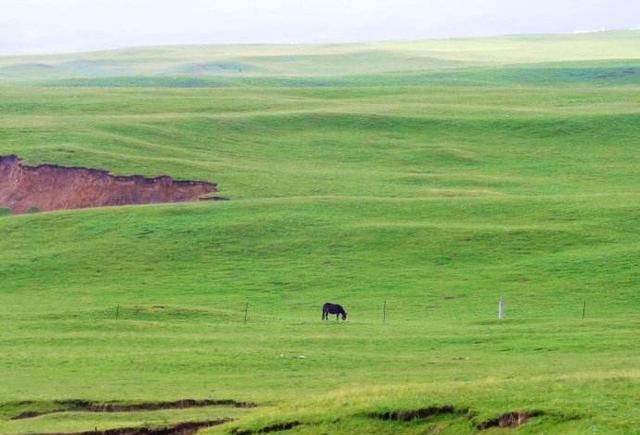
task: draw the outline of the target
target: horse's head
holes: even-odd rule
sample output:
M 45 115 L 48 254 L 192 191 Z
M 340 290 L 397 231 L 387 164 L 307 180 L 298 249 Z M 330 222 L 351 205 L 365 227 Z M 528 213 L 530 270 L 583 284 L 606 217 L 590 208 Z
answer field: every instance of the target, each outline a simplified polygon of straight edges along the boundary
M 346 320 L 347 319 L 347 315 L 346 311 L 343 311 L 342 314 L 342 320 Z

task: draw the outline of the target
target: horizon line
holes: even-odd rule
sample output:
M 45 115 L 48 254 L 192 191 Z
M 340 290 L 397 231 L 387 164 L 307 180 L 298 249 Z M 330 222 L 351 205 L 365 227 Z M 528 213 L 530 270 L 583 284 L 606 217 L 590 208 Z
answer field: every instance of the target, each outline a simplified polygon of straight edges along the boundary
M 255 46 L 264 47 L 271 46 L 276 47 L 297 46 L 301 47 L 338 46 L 395 43 L 409 43 L 466 40 L 481 40 L 503 38 L 558 36 L 568 37 L 573 36 L 577 37 L 602 33 L 629 32 L 640 31 L 640 27 L 586 30 L 575 30 L 568 32 L 554 32 L 510 33 L 487 35 L 470 36 L 458 36 L 417 39 L 394 39 L 368 40 L 334 41 L 300 42 L 244 42 L 210 43 L 206 42 L 182 43 L 163 43 L 137 44 L 82 50 L 56 50 L 49 52 L 32 53 L 26 52 L 4 53 L 0 52 L 0 58 L 6 59 L 10 58 L 43 57 L 77 55 L 87 55 L 132 50 L 189 47 L 248 47 Z

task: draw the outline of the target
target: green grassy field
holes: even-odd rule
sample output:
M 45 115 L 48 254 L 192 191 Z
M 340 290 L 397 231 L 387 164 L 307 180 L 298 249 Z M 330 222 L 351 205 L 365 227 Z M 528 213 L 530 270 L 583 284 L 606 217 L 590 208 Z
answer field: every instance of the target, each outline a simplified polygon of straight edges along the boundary
M 299 423 L 286 433 L 477 433 L 476 425 L 509 412 L 541 412 L 519 428 L 493 428 L 485 433 L 637 433 L 640 422 L 640 294 L 637 289 L 640 276 L 640 31 L 581 35 L 299 47 L 251 46 L 158 48 L 34 58 L 0 58 L 0 154 L 18 154 L 31 164 L 47 162 L 105 168 L 116 174 L 167 175 L 218 182 L 224 202 L 108 208 L 12 216 L 0 211 L 0 434 L 72 432 L 230 418 L 235 421 L 200 432 L 258 431 L 275 425 Z M 256 408 L 217 407 L 109 413 L 71 410 L 12 421 L 22 412 L 56 410 L 64 400 L 132 403 L 188 399 L 254 401 Z M 452 405 L 455 411 L 405 422 L 377 419 L 372 413 L 413 410 Z M 325 301 L 341 302 L 350 314 L 347 322 L 321 321 L 321 306 Z M 507 320 L 496 321 L 497 300 L 506 299 Z

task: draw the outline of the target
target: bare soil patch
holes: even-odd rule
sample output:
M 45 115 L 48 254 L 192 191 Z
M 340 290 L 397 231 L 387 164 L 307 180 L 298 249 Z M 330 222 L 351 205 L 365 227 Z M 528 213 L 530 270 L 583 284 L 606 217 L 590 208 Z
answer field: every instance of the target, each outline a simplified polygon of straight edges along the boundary
M 481 431 L 496 427 L 505 428 L 511 428 L 520 426 L 526 423 L 531 418 L 532 418 L 544 415 L 544 412 L 540 411 L 528 411 L 526 412 L 509 412 L 495 418 L 483 421 L 476 426 L 476 429 Z
M 410 422 L 418 420 L 422 420 L 442 415 L 460 416 L 472 420 L 475 414 L 471 409 L 464 409 L 456 408 L 452 405 L 443 405 L 441 406 L 434 406 L 413 410 L 393 410 L 382 412 L 374 412 L 366 415 L 371 418 L 376 418 L 387 421 Z M 505 413 L 497 417 L 486 420 L 476 424 L 475 428 L 479 431 L 483 431 L 492 428 L 514 428 L 526 424 L 532 418 L 547 415 L 556 415 L 538 410 L 531 411 L 518 411 Z M 576 416 L 571 417 L 561 416 L 563 420 L 580 418 Z
M 278 432 L 290 430 L 296 427 L 301 425 L 301 423 L 297 421 L 287 422 L 279 423 L 263 427 L 258 429 L 252 430 L 242 430 L 234 429 L 230 432 L 234 435 L 247 435 L 262 434 L 267 433 Z
M 377 418 L 382 420 L 407 422 L 416 420 L 423 419 L 445 414 L 450 414 L 459 415 L 468 414 L 469 410 L 460 410 L 451 405 L 445 405 L 441 406 L 435 406 L 413 410 L 395 410 L 383 412 L 370 413 L 368 416 L 373 418 Z
M 101 431 L 99 430 L 80 432 L 56 433 L 48 433 L 40 435 L 192 435 L 196 434 L 199 430 L 227 423 L 234 420 L 227 417 L 223 419 L 194 422 L 184 422 L 169 426 L 153 428 L 147 427 L 137 427 L 110 429 Z
M 16 155 L 0 156 L 0 208 L 7 208 L 17 215 L 33 211 L 47 211 L 96 207 L 141 204 L 187 202 L 201 199 L 214 200 L 218 197 L 209 195 L 218 191 L 217 184 L 203 181 L 175 180 L 168 176 L 149 178 L 140 175 L 122 176 L 112 175 L 106 170 L 82 167 L 66 167 L 53 164 L 46 164 L 35 166 L 26 165 Z
M 128 404 L 113 402 L 104 403 L 79 400 L 56 401 L 55 403 L 59 408 L 46 411 L 27 411 L 11 418 L 11 420 L 18 420 L 32 418 L 50 414 L 73 411 L 103 413 L 128 412 L 149 411 L 167 409 L 180 409 L 204 407 L 223 406 L 239 408 L 252 408 L 258 406 L 254 403 L 248 402 L 239 402 L 231 399 L 215 400 L 205 400 L 183 399 L 183 400 L 164 402 L 149 402 Z

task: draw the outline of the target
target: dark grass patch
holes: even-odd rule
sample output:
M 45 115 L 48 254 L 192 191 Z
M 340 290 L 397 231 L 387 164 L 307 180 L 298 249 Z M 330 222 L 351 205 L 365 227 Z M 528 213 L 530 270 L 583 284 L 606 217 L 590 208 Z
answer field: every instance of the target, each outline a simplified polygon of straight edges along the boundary
M 179 423 L 169 426 L 153 428 L 147 427 L 136 427 L 109 429 L 102 431 L 97 430 L 81 432 L 74 432 L 46 433 L 40 435 L 191 435 L 196 434 L 199 430 L 227 423 L 234 420 L 230 418 L 222 418 L 224 419 L 190 422 L 185 422 Z
M 278 423 L 267 426 L 257 429 L 252 430 L 250 429 L 244 430 L 232 429 L 230 434 L 237 435 L 247 435 L 262 434 L 267 433 L 278 432 L 290 430 L 296 427 L 301 425 L 301 423 L 297 421 Z
M 524 424 L 531 418 L 537 417 L 545 415 L 544 411 L 534 410 L 535 411 L 517 412 L 509 412 L 501 415 L 501 416 L 484 421 L 476 425 L 476 429 L 481 431 L 496 427 L 503 428 L 511 428 L 518 427 Z
M 416 420 L 425 419 L 441 415 L 469 415 L 469 409 L 460 410 L 451 405 L 444 405 L 442 406 L 435 406 L 413 410 L 393 410 L 381 412 L 375 412 L 367 414 L 368 417 L 375 418 L 387 421 L 393 421 L 408 422 Z
M 205 400 L 183 399 L 183 400 L 164 402 L 148 402 L 128 404 L 123 403 L 111 402 L 104 403 L 81 400 L 67 400 L 53 402 L 58 408 L 44 411 L 30 410 L 21 413 L 11 418 L 11 420 L 17 420 L 33 418 L 50 414 L 75 411 L 101 413 L 149 411 L 168 409 L 180 409 L 204 407 L 221 406 L 240 408 L 252 408 L 258 406 L 254 403 L 246 402 L 239 402 L 231 399 L 215 400 Z M 22 402 L 26 405 L 30 402 Z

